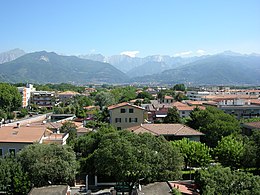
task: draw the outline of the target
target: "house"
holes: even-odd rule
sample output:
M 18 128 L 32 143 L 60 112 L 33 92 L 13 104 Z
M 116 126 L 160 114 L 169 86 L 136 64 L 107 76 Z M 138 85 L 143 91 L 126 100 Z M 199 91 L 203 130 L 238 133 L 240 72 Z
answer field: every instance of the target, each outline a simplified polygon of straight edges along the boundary
M 66 92 L 62 92 L 58 93 L 59 100 L 62 102 L 66 103 L 67 102 L 74 97 L 78 95 L 80 95 L 80 93 L 72 91 L 64 91 Z
M 29 126 L 21 126 L 21 128 L 18 124 L 16 127 L 10 126 L 4 126 L 0 128 L 0 157 L 5 155 L 9 153 L 13 153 L 15 156 L 15 154 L 26 146 L 30 144 L 37 143 L 43 143 L 43 138 L 44 140 L 46 128 L 43 126 L 37 126 L 33 127 Z
M 189 117 L 191 112 L 197 107 L 202 110 L 203 110 L 206 108 L 202 106 L 190 106 L 187 104 L 179 102 L 176 102 L 171 105 L 175 107 L 176 107 L 177 111 L 179 112 L 179 116 L 182 118 Z
M 123 129 L 124 129 L 142 124 L 144 121 L 145 109 L 141 107 L 125 102 L 114 105 L 110 106 L 109 105 L 108 109 L 110 117 L 110 124 L 111 124 L 117 128 L 118 130 Z
M 150 133 L 156 136 L 163 136 L 168 140 L 179 140 L 183 138 L 187 138 L 193 141 L 200 141 L 200 137 L 204 135 L 204 134 L 189 127 L 185 125 L 181 124 L 142 124 L 139 126 L 133 127 L 127 129 L 135 133 Z
M 37 187 L 32 188 L 28 195 L 70 195 L 71 193 L 70 187 L 67 185 L 50 185 L 52 186 L 47 186 L 41 187 L 35 188 Z
M 51 130 L 47 129 L 46 125 L 45 124 L 37 125 L 31 125 L 21 126 L 18 122 L 17 126 L 1 126 L 0 129 L 0 157 L 1 157 L 9 153 L 13 153 L 14 155 L 21 150 L 26 146 L 35 143 L 46 144 L 53 143 L 58 144 L 65 145 L 69 134 L 61 133 L 53 133 Z
M 174 102 L 174 98 L 171 96 L 166 95 L 162 98 L 161 103 L 169 104 Z

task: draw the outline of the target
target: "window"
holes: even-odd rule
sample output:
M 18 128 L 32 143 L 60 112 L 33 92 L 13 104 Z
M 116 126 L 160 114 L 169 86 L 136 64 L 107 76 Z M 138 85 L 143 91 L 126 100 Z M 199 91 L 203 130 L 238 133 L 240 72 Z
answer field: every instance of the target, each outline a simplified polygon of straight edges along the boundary
M 4 156 L 3 155 L 3 150 L 4 149 L 0 148 L 0 157 Z
M 117 127 L 117 130 L 121 130 L 121 127 Z
M 129 118 L 129 123 L 137 123 L 138 121 L 138 119 L 136 118 Z
M 126 111 L 126 109 L 122 108 L 121 111 L 121 113 L 125 113 Z
M 134 113 L 134 109 L 132 108 L 130 108 L 129 111 L 129 113 Z
M 127 123 L 127 118 L 125 118 L 125 123 Z
M 115 118 L 115 123 L 121 123 L 121 118 Z
M 185 114 L 185 111 L 182 111 L 182 114 Z
M 15 154 L 16 150 L 12 148 L 13 149 L 9 149 L 9 153 L 14 156 L 15 156 Z

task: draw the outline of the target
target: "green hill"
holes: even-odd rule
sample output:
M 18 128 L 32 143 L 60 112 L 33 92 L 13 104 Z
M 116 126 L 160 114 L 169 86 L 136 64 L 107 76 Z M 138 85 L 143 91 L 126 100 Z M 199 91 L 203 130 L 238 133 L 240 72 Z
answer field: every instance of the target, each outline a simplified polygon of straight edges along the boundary
M 69 83 L 82 84 L 91 82 L 100 83 L 123 83 L 127 77 L 126 75 L 108 63 L 104 63 L 100 62 L 83 59 L 73 56 L 62 56 L 52 52 L 41 51 L 41 52 L 30 53 L 16 59 L 10 62 L 0 64 L 0 81 L 13 82 L 22 82 L 45 83 Z

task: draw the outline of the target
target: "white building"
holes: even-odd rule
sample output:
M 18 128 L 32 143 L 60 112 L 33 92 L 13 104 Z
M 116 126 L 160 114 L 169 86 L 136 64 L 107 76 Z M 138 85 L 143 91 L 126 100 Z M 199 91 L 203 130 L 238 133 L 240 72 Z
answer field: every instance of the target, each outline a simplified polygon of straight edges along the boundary
M 35 91 L 35 87 L 34 89 L 32 84 L 27 84 L 26 87 L 18 87 L 18 90 L 22 96 L 22 107 L 24 108 L 28 106 L 29 106 L 30 102 L 31 94 L 31 92 Z

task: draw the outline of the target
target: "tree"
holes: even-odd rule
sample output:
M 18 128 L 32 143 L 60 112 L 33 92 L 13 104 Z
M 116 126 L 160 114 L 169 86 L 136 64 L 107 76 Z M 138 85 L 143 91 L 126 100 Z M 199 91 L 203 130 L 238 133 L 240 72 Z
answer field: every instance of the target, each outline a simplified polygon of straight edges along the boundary
M 137 98 L 141 98 L 142 99 L 146 98 L 150 100 L 153 100 L 154 99 L 152 95 L 146 91 L 144 91 L 139 93 L 138 92 Z
M 22 103 L 22 98 L 16 87 L 6 83 L 0 83 L 0 109 L 1 109 L 6 112 L 10 112 L 16 110 L 20 107 L 21 107 Z
M 108 106 L 116 103 L 114 97 L 108 92 L 102 92 L 104 91 L 101 92 L 96 94 L 95 99 L 96 105 L 98 105 L 99 106 L 101 110 L 106 106 Z
M 95 132 L 91 132 L 84 136 L 77 138 L 74 147 L 75 152 L 79 154 L 79 158 L 81 163 L 81 169 L 82 173 L 87 174 L 107 175 L 113 177 L 118 181 L 127 182 L 131 188 L 142 178 L 146 181 L 171 180 L 180 178 L 181 174 L 181 169 L 183 161 L 182 157 L 177 149 L 171 146 L 172 145 L 162 137 L 156 137 L 150 134 L 135 134 L 124 130 L 118 131 L 109 126 L 103 126 Z
M 173 108 L 169 108 L 168 111 L 167 115 L 164 119 L 163 122 L 166 123 L 180 123 L 181 121 L 181 119 L 178 112 L 177 108 L 174 106 Z
M 94 162 L 97 173 L 104 174 L 115 177 L 117 181 L 128 182 L 131 190 L 138 182 L 140 178 L 151 181 L 160 180 L 178 179 L 180 177 L 180 173 L 182 162 L 182 158 L 176 149 L 171 146 L 169 142 L 162 138 L 157 138 L 150 134 L 137 135 L 127 131 L 122 131 L 105 135 L 101 141 L 98 148 L 94 154 Z
M 69 121 L 65 121 L 67 122 L 64 122 L 60 129 L 61 132 L 64 133 L 69 133 L 68 143 L 69 143 L 74 140 L 77 136 L 77 126 L 73 123 Z
M 224 166 L 229 166 L 232 168 L 237 168 L 241 167 L 241 161 L 245 150 L 243 142 L 239 137 L 235 137 L 234 135 L 230 135 L 222 138 L 221 141 L 219 141 L 217 146 L 214 151 L 215 151 L 216 156 L 217 156 L 220 163 Z
M 75 154 L 71 148 L 67 146 L 63 146 L 55 144 L 34 144 L 26 146 L 23 150 L 21 150 L 18 156 L 18 160 L 21 164 L 24 172 L 28 173 L 30 180 L 33 185 L 38 187 L 47 185 L 52 184 L 59 184 L 66 183 L 68 184 L 74 181 L 76 173 L 77 167 L 76 157 Z
M 216 146 L 221 139 L 221 138 L 232 134 L 239 133 L 241 132 L 240 125 L 237 119 L 232 116 L 228 114 L 226 114 L 221 110 L 218 109 L 214 107 L 208 107 L 204 110 L 201 110 L 197 109 L 191 112 L 190 117 L 190 119 L 187 124 L 191 127 L 195 129 L 200 131 L 206 135 L 204 136 L 203 136 L 201 140 L 209 146 L 212 147 L 216 147 Z
M 213 166 L 206 169 L 199 170 L 195 175 L 195 184 L 199 187 L 200 191 L 200 194 L 205 195 L 212 194 L 238 194 L 236 195 L 243 194 L 259 194 L 260 190 L 260 177 L 258 176 L 254 176 L 251 174 L 240 171 L 233 171 L 233 173 L 229 167 L 224 168 L 220 166 Z
M 29 178 L 27 173 L 23 172 L 20 162 L 18 162 L 16 158 L 12 156 L 7 156 L 4 158 L 0 158 L 0 191 L 4 191 L 8 193 L 9 194 L 27 194 L 29 191 L 31 186 Z
M 185 91 L 186 89 L 185 85 L 183 84 L 178 84 L 174 85 L 173 89 L 176 91 Z
M 206 166 L 210 163 L 211 157 L 210 153 L 211 149 L 209 147 L 202 143 L 201 142 L 191 141 L 189 139 L 185 138 L 184 139 L 176 141 L 171 142 L 173 146 L 174 146 L 180 149 L 180 151 L 184 158 L 185 165 L 186 169 L 188 165 L 194 167 L 194 166 L 197 167 Z

